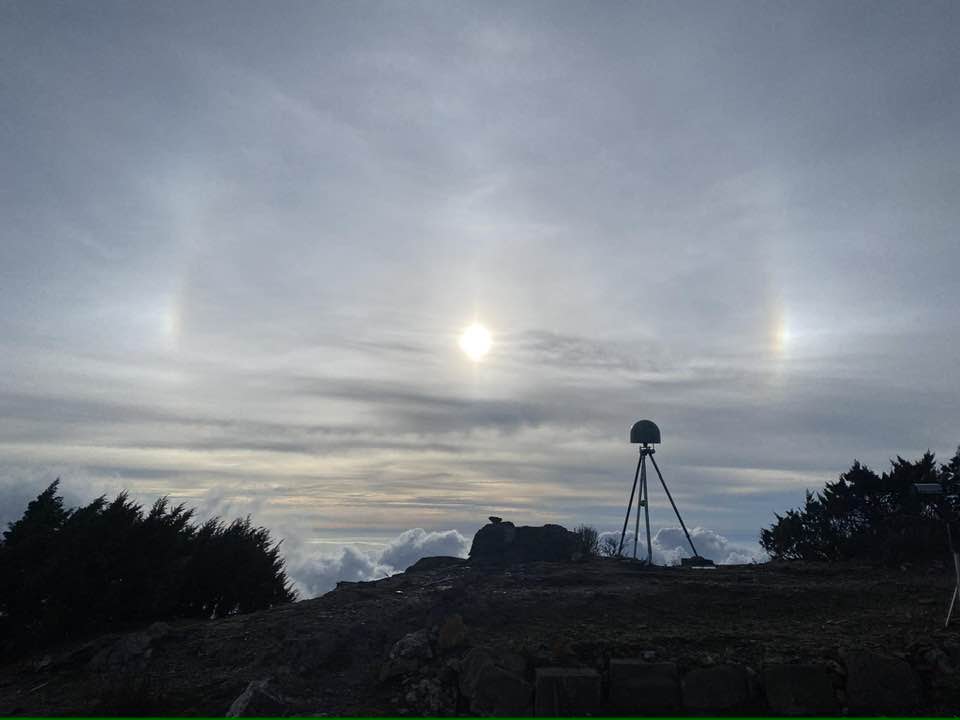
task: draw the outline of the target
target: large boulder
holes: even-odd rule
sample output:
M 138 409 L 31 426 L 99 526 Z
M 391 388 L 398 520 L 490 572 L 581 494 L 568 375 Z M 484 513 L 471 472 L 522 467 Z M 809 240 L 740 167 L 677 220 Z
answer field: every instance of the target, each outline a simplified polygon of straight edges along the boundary
M 92 671 L 138 673 L 144 671 L 149 663 L 156 646 L 171 635 L 172 630 L 169 624 L 162 622 L 155 622 L 144 630 L 124 635 L 92 656 L 87 665 Z M 83 649 L 92 647 L 89 645 L 70 655 L 77 657 L 83 654 Z M 47 666 L 56 664 L 52 659 Z
M 500 521 L 488 523 L 475 534 L 470 552 L 470 560 L 475 563 L 500 564 L 507 564 L 540 561 L 569 561 L 577 550 L 578 542 L 576 534 L 559 525 L 549 524 L 540 527 L 528 526 L 517 527 L 513 523 Z
M 414 672 L 424 663 L 432 659 L 434 655 L 431 647 L 430 636 L 428 629 L 423 629 L 404 636 L 394 644 L 385 663 L 381 667 L 380 677 L 381 681 Z

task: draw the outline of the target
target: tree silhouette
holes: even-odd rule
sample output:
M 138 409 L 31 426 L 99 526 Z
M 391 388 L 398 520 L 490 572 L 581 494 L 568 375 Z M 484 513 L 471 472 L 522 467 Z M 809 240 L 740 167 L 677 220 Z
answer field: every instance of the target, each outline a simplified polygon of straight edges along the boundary
M 960 447 L 950 462 L 938 469 L 934 454 L 928 451 L 918 460 L 912 462 L 899 456 L 891 462 L 891 470 L 879 475 L 857 461 L 834 482 L 829 482 L 817 494 L 807 491 L 803 508 L 789 510 L 783 515 L 776 514 L 776 523 L 760 532 L 760 545 L 775 559 L 829 560 L 858 559 L 881 561 L 900 561 L 941 555 L 946 550 L 945 531 L 933 508 L 923 503 L 913 487 L 914 483 L 942 483 L 947 490 L 960 483 Z
M 0 544 L 0 640 L 4 650 L 11 653 L 34 644 L 124 624 L 180 617 L 212 618 L 265 608 L 296 599 L 284 570 L 284 562 L 267 529 L 253 526 L 249 517 L 226 524 L 216 517 L 198 526 L 193 520 L 195 512 L 181 504 L 171 508 L 167 498 L 161 498 L 146 512 L 123 492 L 110 502 L 104 496 L 73 510 L 64 509 L 58 479 L 32 501 L 21 519 L 9 525 Z

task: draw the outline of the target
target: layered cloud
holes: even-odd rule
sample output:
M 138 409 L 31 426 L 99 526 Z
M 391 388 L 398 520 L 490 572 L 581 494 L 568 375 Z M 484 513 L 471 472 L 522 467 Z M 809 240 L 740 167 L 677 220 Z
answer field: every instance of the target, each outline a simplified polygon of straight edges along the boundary
M 731 536 L 750 536 L 857 459 L 879 468 L 892 456 L 954 451 L 960 390 L 955 369 L 959 205 L 954 199 L 960 154 L 955 4 L 877 2 L 867 14 L 833 2 L 743 4 L 711 7 L 666 3 L 621 4 L 600 13 L 585 5 L 528 6 L 292 4 L 266 11 L 254 4 L 116 3 L 103 6 L 11 0 L 0 4 L 4 73 L 0 181 L 0 479 L 0 520 L 60 473 L 66 495 L 88 480 L 93 494 L 127 487 L 139 498 L 169 495 L 211 514 L 245 514 L 295 537 L 351 537 L 359 527 L 393 538 L 409 528 L 470 533 L 491 513 L 530 523 L 614 525 L 626 502 L 636 456 L 625 435 L 639 416 L 657 420 L 665 436 L 657 457 L 687 522 Z M 476 365 L 457 349 L 457 333 L 476 318 L 490 327 L 494 349 Z M 314 575 L 377 574 L 380 557 L 338 556 Z M 673 512 L 653 488 L 650 505 L 661 523 Z

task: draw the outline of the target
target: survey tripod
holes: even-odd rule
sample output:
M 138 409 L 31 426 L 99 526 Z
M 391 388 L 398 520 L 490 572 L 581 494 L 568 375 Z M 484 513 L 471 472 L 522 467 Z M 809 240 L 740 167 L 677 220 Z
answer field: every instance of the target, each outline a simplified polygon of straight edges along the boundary
M 692 540 L 658 466 L 654 458 L 655 449 L 648 443 L 642 443 L 639 449 L 639 458 L 628 505 L 617 553 L 618 557 L 621 556 L 632 507 L 639 480 L 640 494 L 637 501 L 635 527 L 633 546 L 633 558 L 636 559 L 641 507 L 643 509 L 646 534 L 647 564 L 652 564 L 651 529 L 649 519 L 649 499 L 646 466 L 648 456 L 654 468 L 670 503 L 678 519 L 695 558 L 699 557 Z M 659 441 L 659 430 L 657 436 Z

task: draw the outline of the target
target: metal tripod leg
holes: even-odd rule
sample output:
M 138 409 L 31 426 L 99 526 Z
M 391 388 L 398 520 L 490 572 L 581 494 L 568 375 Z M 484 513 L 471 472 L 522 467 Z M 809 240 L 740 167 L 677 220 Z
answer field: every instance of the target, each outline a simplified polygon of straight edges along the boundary
M 637 555 L 637 548 L 639 533 L 639 527 L 641 508 L 645 504 L 646 476 L 646 468 L 644 455 L 641 451 L 640 462 L 640 482 L 639 486 L 640 490 L 636 512 L 634 539 L 633 548 L 633 558 L 636 559 Z
M 695 557 L 699 557 L 688 531 L 681 517 L 677 507 L 673 499 L 656 462 L 651 454 L 651 459 L 658 475 L 661 483 L 685 534 L 694 556 Z
M 651 533 L 649 518 L 649 493 L 645 462 L 641 473 L 644 493 L 644 509 L 646 534 L 647 556 L 647 561 L 648 565 L 652 565 L 652 556 Z
M 950 603 L 944 627 L 948 627 L 957 598 L 960 593 L 960 553 L 954 551 L 953 555 L 955 570 L 956 584 L 952 594 Z
M 639 475 L 643 458 L 642 454 L 638 462 L 628 505 L 617 553 L 618 558 L 621 555 L 627 527 L 639 476 Z

